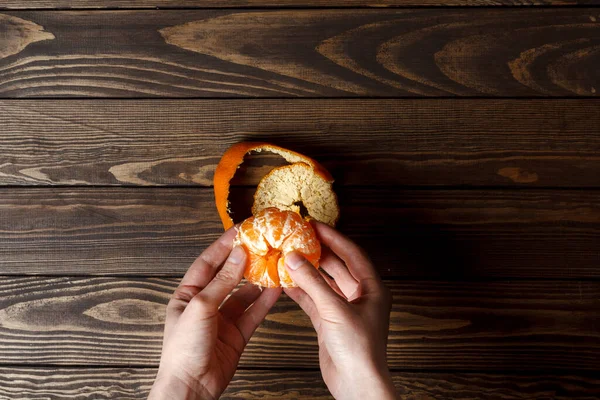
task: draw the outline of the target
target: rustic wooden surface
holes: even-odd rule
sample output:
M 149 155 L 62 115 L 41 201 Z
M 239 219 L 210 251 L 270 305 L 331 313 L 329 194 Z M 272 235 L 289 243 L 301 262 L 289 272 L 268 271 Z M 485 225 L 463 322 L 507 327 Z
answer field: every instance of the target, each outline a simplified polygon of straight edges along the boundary
M 338 189 L 343 216 L 338 227 L 370 251 L 380 273 L 385 277 L 465 279 L 480 278 L 599 278 L 600 249 L 600 191 L 565 192 L 544 190 L 523 190 L 511 192 L 495 190 L 408 190 L 360 187 Z M 0 199 L 0 254 L 0 274 L 83 275 L 129 275 L 133 274 L 181 276 L 199 253 L 223 232 L 214 204 L 212 188 L 56 188 L 41 190 L 37 188 L 12 188 L 3 191 Z M 232 192 L 235 198 L 250 198 L 253 189 L 246 188 Z
M 0 13 L 0 399 L 143 399 L 152 385 L 160 351 L 165 304 L 187 266 L 221 231 L 210 187 L 215 166 L 227 146 L 245 140 L 265 140 L 314 156 L 333 173 L 343 211 L 339 228 L 366 247 L 394 295 L 389 354 L 393 378 L 401 398 L 486 399 L 600 399 L 600 215 L 600 103 L 594 98 L 600 89 L 600 0 L 331 0 L 239 0 L 220 2 L 213 0 L 3 0 Z M 284 295 L 252 340 L 224 399 L 330 398 L 318 370 L 316 337 L 306 316 Z M 257 180 L 282 159 L 262 154 L 250 157 L 234 180 L 235 216 L 242 218 Z
M 594 96 L 600 94 L 599 77 L 600 11 L 595 8 L 512 8 L 501 10 L 485 8 L 446 10 L 427 9 L 345 10 L 264 10 L 52 11 L 0 13 L 0 35 L 6 43 L 0 51 L 0 97 L 80 96 L 103 97 L 247 97 L 442 96 Z
M 394 297 L 388 355 L 391 368 L 431 370 L 447 369 L 469 371 L 522 370 L 598 370 L 600 366 L 600 336 L 597 329 L 600 316 L 600 282 L 573 281 L 565 282 L 498 281 L 493 282 L 386 281 Z M 4 277 L 0 286 L 0 354 L 4 363 L 20 363 L 30 365 L 108 365 L 156 366 L 160 354 L 164 308 L 179 279 L 160 278 L 22 277 Z M 316 337 L 309 319 L 293 301 L 283 295 L 247 346 L 240 363 L 244 367 L 314 368 L 318 365 Z
M 55 9 L 86 8 L 93 9 L 116 8 L 136 9 L 175 8 L 204 8 L 271 7 L 275 8 L 286 7 L 401 7 L 414 6 L 418 7 L 427 6 L 489 6 L 558 6 L 581 5 L 600 5 L 599 0 L 420 0 L 330 0 L 326 2 L 318 0 L 230 0 L 224 1 L 208 0 L 77 0 L 12 0 L 3 0 L 0 4 L 0 9 Z
M 599 381 L 589 376 L 534 375 L 463 373 L 427 373 L 393 372 L 392 377 L 399 393 L 404 399 L 440 398 L 469 399 L 485 397 L 501 400 L 511 400 L 531 398 L 546 398 L 559 399 L 588 398 L 600 394 Z M 108 368 L 104 369 L 82 368 L 46 368 L 26 367 L 22 368 L 0 368 L 0 398 L 16 400 L 68 399 L 73 400 L 102 399 L 145 400 L 157 372 L 155 368 Z M 239 370 L 221 399 L 262 400 L 266 398 L 275 398 L 288 400 L 300 398 L 319 399 L 332 399 L 327 390 L 318 371 L 278 371 L 260 370 Z
M 600 101 L 575 99 L 529 100 L 480 100 L 464 99 L 452 101 L 434 99 L 402 100 L 371 100 L 345 99 L 303 100 L 89 100 L 82 101 L 0 100 L 0 185 L 170 185 L 211 186 L 214 169 L 221 155 L 230 144 L 245 140 L 268 140 L 310 155 L 321 161 L 333 174 L 338 185 L 417 186 L 439 186 L 600 187 L 598 172 L 600 168 Z M 276 163 L 278 158 L 261 155 L 253 168 L 248 168 L 235 183 L 254 186 L 266 171 L 262 166 Z

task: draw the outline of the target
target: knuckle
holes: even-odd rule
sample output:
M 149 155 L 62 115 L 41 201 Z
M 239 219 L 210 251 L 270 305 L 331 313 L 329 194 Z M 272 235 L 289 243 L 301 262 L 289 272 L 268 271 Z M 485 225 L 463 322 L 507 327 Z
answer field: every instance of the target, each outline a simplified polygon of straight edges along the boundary
M 191 299 L 188 306 L 201 313 L 210 313 L 214 307 L 206 296 L 199 294 Z
M 215 281 L 223 283 L 229 284 L 237 279 L 237 275 L 236 272 L 231 269 L 226 268 L 222 268 L 216 275 L 214 279 Z
M 385 287 L 384 285 L 378 278 L 374 277 L 369 277 L 361 280 L 361 284 L 364 288 L 366 292 L 382 293 L 384 291 Z
M 362 284 L 366 290 L 366 292 L 372 294 L 373 298 L 383 305 L 387 306 L 391 305 L 392 301 L 392 294 L 388 287 L 379 279 L 375 278 L 369 278 L 361 281 L 361 285 Z
M 177 303 L 182 302 L 188 303 L 199 293 L 200 289 L 199 287 L 186 285 L 181 285 L 176 289 L 171 298 L 171 300 L 177 302 Z
M 171 315 L 175 314 L 176 315 L 182 312 L 185 308 L 188 302 L 184 302 L 184 301 L 173 298 L 168 302 L 166 309 L 166 311 L 167 315 Z
M 312 285 L 316 285 L 320 284 L 325 281 L 324 280 L 315 268 L 311 265 L 310 264 L 310 268 L 306 267 L 307 268 L 301 268 L 301 270 L 304 269 L 304 279 L 307 284 Z

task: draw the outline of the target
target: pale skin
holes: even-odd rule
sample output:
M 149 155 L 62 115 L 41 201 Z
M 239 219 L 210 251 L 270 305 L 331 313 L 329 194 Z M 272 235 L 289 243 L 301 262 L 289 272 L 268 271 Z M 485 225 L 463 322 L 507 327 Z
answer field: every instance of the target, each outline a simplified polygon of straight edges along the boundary
M 234 291 L 242 279 L 246 256 L 242 248 L 232 246 L 236 231 L 233 227 L 202 253 L 189 269 L 168 304 L 166 317 L 163 348 L 158 374 L 149 396 L 151 400 L 164 399 L 218 399 L 234 376 L 241 355 L 250 338 L 281 294 L 281 289 L 260 289 L 250 283 Z M 298 287 L 285 289 L 286 294 L 300 305 L 310 319 L 318 335 L 320 369 L 325 383 L 335 399 L 395 399 L 396 395 L 386 361 L 386 351 L 391 305 L 391 297 L 365 253 L 353 242 L 327 225 L 315 223 L 314 227 L 324 247 L 320 265 L 333 279 L 318 271 L 297 252 L 287 254 L 285 261 L 290 275 Z

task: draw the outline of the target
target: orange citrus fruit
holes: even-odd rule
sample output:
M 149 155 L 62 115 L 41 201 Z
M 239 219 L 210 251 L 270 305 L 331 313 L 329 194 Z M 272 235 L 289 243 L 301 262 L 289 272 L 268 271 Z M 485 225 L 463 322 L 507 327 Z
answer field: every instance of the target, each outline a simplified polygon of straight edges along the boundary
M 265 208 L 252 217 L 245 220 L 240 226 L 233 245 L 241 245 L 245 250 L 248 256 L 244 276 L 249 282 L 265 287 L 292 287 L 296 286 L 287 272 L 284 263 L 285 256 L 292 251 L 296 251 L 304 255 L 311 264 L 318 268 L 321 251 L 321 247 L 314 230 L 308 221 L 303 220 L 301 216 L 293 211 L 281 210 L 274 208 Z

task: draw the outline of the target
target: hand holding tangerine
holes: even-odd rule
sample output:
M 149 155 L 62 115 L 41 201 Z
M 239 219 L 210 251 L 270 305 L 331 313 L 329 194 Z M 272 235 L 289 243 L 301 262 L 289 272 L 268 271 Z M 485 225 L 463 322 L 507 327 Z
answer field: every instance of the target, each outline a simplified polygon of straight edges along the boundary
M 321 266 L 334 280 L 328 279 L 315 269 L 310 262 L 297 252 L 290 252 L 285 261 L 290 276 L 299 287 L 284 289 L 285 293 L 300 305 L 310 318 L 318 336 L 320 368 L 325 382 L 329 390 L 336 399 L 395 399 L 395 389 L 387 367 L 386 352 L 391 306 L 391 295 L 381 281 L 373 265 L 363 251 L 350 240 L 325 224 L 315 223 L 315 229 L 322 243 L 331 250 L 324 251 L 321 261 Z
M 231 249 L 236 230 L 230 229 L 199 256 L 186 273 L 167 306 L 162 355 L 156 379 L 148 399 L 218 399 L 234 375 L 241 353 L 255 330 L 265 317 L 281 293 L 281 289 L 262 289 L 250 283 L 233 292 L 241 280 L 247 256 L 241 247 Z

